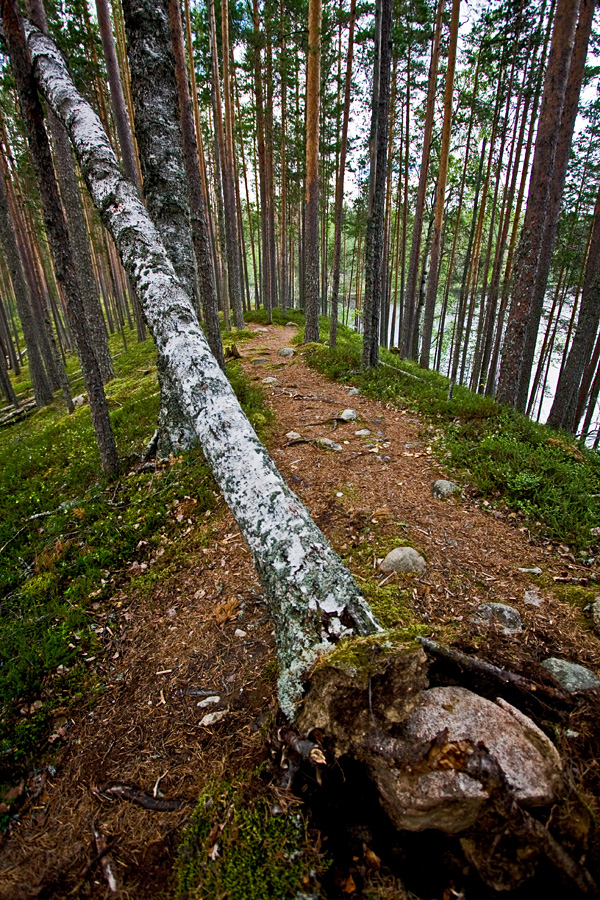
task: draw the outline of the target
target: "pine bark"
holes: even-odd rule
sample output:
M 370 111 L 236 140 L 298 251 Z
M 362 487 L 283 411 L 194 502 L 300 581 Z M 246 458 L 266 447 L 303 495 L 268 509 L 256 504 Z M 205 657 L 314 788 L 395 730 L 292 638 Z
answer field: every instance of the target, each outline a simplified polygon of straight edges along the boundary
M 347 150 L 351 90 L 355 24 L 356 20 L 356 0 L 351 0 L 345 80 L 340 155 L 336 189 L 334 219 L 334 252 L 332 278 L 331 311 L 330 346 L 334 346 L 336 342 L 338 315 L 338 304 L 340 276 L 341 238 L 343 211 L 344 186 Z
M 115 43 L 109 11 L 108 0 L 96 0 L 96 8 L 110 90 L 112 108 L 123 161 L 124 171 L 137 187 L 141 197 L 142 190 L 136 151 L 127 109 L 119 68 Z
M 450 30 L 450 38 L 444 98 L 444 112 L 434 225 L 428 286 L 424 317 L 420 363 L 422 367 L 428 368 L 438 283 L 438 275 L 443 217 L 448 166 L 452 113 L 452 101 L 459 21 L 460 0 L 453 0 Z
M 188 82 L 179 0 L 169 0 L 169 11 L 171 34 L 172 39 L 182 135 L 182 147 L 189 192 L 192 235 L 197 265 L 203 317 L 209 345 L 220 366 L 224 369 L 225 365 L 218 314 L 218 303 L 208 229 L 208 217 L 203 192 L 193 111 Z
M 319 305 L 319 175 L 318 167 L 319 151 L 320 70 L 322 5 L 322 0 L 309 0 L 309 27 L 306 95 L 306 199 L 304 219 L 304 282 L 305 342 L 318 341 L 319 335 L 318 317 Z
M 558 0 L 555 16 L 552 40 L 545 81 L 526 211 L 516 260 L 509 319 L 504 341 L 498 384 L 497 397 L 500 402 L 525 410 L 531 369 L 524 357 L 528 329 L 533 328 L 537 334 L 538 323 L 532 320 L 535 284 L 541 257 L 545 232 L 545 222 L 549 207 L 551 185 L 561 120 L 578 16 L 579 0 Z
M 392 0 L 379 0 L 376 15 L 376 30 L 377 38 L 373 84 L 373 98 L 371 128 L 371 164 L 369 184 L 369 204 L 365 245 L 365 286 L 363 308 L 363 336 L 362 367 L 367 368 L 376 366 L 379 358 L 379 328 L 383 288 L 384 230 L 390 93 L 391 48 L 392 44 Z
M 227 380 L 208 348 L 190 300 L 183 291 L 160 237 L 131 183 L 124 178 L 98 118 L 75 88 L 57 48 L 49 38 L 28 27 L 28 40 L 41 90 L 67 128 L 92 197 L 114 239 L 145 312 L 146 318 L 172 381 L 200 439 L 207 461 L 252 553 L 275 627 L 280 664 L 279 695 L 282 711 L 292 719 L 303 692 L 303 684 L 316 660 L 345 634 L 371 634 L 380 628 L 351 576 L 302 505 L 285 484 L 244 415 Z
M 423 138 L 422 154 L 411 242 L 408 273 L 406 287 L 405 306 L 401 344 L 401 355 L 411 357 L 413 353 L 416 311 L 417 307 L 417 288 L 424 213 L 434 116 L 442 22 L 445 0 L 438 0 L 434 41 L 432 50 L 428 86 L 426 113 Z

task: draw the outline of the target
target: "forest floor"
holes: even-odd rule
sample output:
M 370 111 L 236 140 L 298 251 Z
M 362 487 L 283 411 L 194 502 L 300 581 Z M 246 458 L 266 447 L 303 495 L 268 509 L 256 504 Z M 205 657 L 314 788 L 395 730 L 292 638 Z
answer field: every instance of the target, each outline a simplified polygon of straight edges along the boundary
M 265 735 L 276 713 L 276 672 L 273 635 L 250 556 L 224 503 L 196 522 L 192 497 L 178 506 L 177 519 L 189 532 L 185 553 L 146 594 L 122 589 L 94 613 L 107 627 L 106 658 L 111 660 L 105 688 L 94 708 L 67 724 L 60 735 L 64 745 L 55 766 L 31 775 L 19 821 L 0 848 L 0 899 L 106 897 L 109 891 L 98 855 L 107 840 L 122 898 L 174 897 L 174 860 L 181 833 L 205 784 L 211 778 L 235 778 L 240 771 L 252 771 L 265 757 Z M 291 357 L 279 357 L 278 350 L 291 346 L 297 327 L 250 326 L 254 336 L 239 346 L 244 369 L 251 380 L 278 379 L 263 386 L 276 417 L 268 446 L 277 466 L 356 577 L 384 624 L 405 626 L 547 684 L 553 683 L 539 662 L 554 655 L 600 671 L 600 641 L 582 607 L 595 596 L 592 570 L 580 566 L 568 548 L 537 542 L 516 515 L 486 506 L 467 489 L 446 500 L 433 499 L 432 482 L 447 475 L 430 447 L 426 427 L 412 412 L 358 395 L 349 396 L 349 387 L 327 380 L 305 364 L 301 347 Z M 557 743 L 566 758 L 584 759 L 587 791 L 598 796 L 597 762 L 592 758 L 586 705 L 575 708 L 567 727 L 556 730 Z M 470 620 L 477 605 L 487 601 L 507 603 L 519 610 L 525 627 L 521 633 L 507 637 L 494 628 L 484 631 Z M 394 545 L 413 545 L 428 561 L 425 576 L 383 576 L 377 564 Z M 114 785 L 134 786 L 151 796 L 184 801 L 173 811 L 149 809 L 115 795 Z M 336 875 L 340 896 L 352 897 L 353 881 L 343 872 Z M 340 444 L 341 451 L 325 450 L 313 442 L 325 436 Z M 334 420 L 345 407 L 356 410 L 357 420 L 345 423 Z M 212 724 L 201 721 L 214 711 L 224 713 Z M 301 444 L 285 437 L 291 431 L 301 433 Z M 160 558 L 148 562 L 160 572 Z M 539 576 L 520 570 L 540 568 Z M 208 696 L 220 699 L 201 707 Z

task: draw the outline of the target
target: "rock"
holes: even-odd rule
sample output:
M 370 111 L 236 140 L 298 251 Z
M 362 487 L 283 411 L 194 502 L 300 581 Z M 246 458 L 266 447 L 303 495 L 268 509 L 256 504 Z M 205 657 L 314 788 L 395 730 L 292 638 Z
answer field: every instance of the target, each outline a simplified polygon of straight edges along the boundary
M 540 664 L 550 673 L 563 688 L 571 693 L 583 690 L 590 690 L 600 688 L 600 680 L 595 674 L 585 667 L 578 664 L 552 657 L 545 660 Z
M 398 572 L 424 574 L 426 569 L 426 563 L 424 558 L 412 547 L 398 547 L 389 552 L 380 565 L 380 569 L 384 572 Z
M 200 708 L 206 708 L 219 703 L 221 699 L 219 695 L 212 695 L 207 697 L 201 701 L 196 704 Z
M 524 806 L 538 806 L 551 802 L 561 781 L 561 760 L 553 744 L 531 720 L 503 700 L 494 703 L 463 688 L 451 686 L 434 688 L 423 692 L 420 705 L 415 708 L 401 727 L 396 758 L 409 753 L 410 764 L 396 768 L 382 757 L 371 756 L 370 769 L 382 796 L 383 804 L 397 828 L 416 831 L 434 828 L 453 834 L 472 827 L 491 795 L 485 781 L 485 758 L 491 757 L 499 767 L 509 795 Z
M 445 499 L 460 490 L 460 486 L 455 483 L 444 479 L 439 479 L 434 482 L 432 486 L 432 492 L 434 497 L 438 499 Z
M 592 613 L 595 631 L 600 635 L 600 596 L 595 598 L 595 599 L 592 605 Z
M 349 396 L 356 396 L 361 394 L 359 393 L 361 393 L 359 389 L 355 387 L 351 387 L 348 391 Z
M 490 626 L 496 624 L 501 625 L 503 634 L 508 635 L 518 633 L 522 631 L 523 625 L 521 617 L 518 611 L 509 605 L 501 603 L 492 602 L 480 604 L 471 619 L 471 623 L 481 626 Z
M 260 358 L 256 358 L 251 361 L 253 365 L 260 365 L 265 364 L 270 362 L 267 358 L 262 358 L 258 357 Z
M 256 333 L 268 333 L 268 328 L 262 327 L 258 327 L 253 331 Z
M 322 449 L 334 451 L 340 451 L 343 449 L 341 445 L 328 438 L 319 438 L 316 442 Z
M 362 429 L 355 431 L 355 435 L 363 437 L 363 436 L 367 436 L 371 435 L 371 431 L 370 430 L 365 428 L 366 429 Z
M 346 409 L 341 412 L 337 418 L 342 421 L 347 422 L 355 421 L 357 417 L 356 411 L 352 409 Z
M 81 394 L 71 399 L 75 408 L 79 408 L 84 406 L 87 401 L 87 394 Z
M 524 596 L 524 600 L 525 604 L 530 605 L 536 607 L 540 607 L 544 600 L 537 587 L 531 584 L 525 592 Z
M 538 567 L 532 568 L 519 568 L 518 571 L 525 574 L 538 575 L 542 575 L 542 569 Z
M 279 383 L 278 379 L 274 377 L 268 377 L 262 380 L 263 385 L 264 384 L 269 384 L 273 385 Z
M 238 628 L 234 631 L 234 636 L 240 638 L 245 638 L 247 634 L 247 632 L 242 629 Z
M 208 727 L 217 723 L 224 719 L 227 714 L 226 711 L 220 710 L 222 711 L 216 711 L 205 715 L 200 722 L 200 727 Z
M 288 321 L 286 324 L 286 327 L 299 327 L 298 324 L 292 321 Z
M 288 441 L 297 441 L 302 440 L 302 437 L 300 433 L 293 431 L 289 431 L 285 436 Z
M 282 357 L 291 357 L 295 355 L 295 350 L 292 348 L 283 348 L 278 351 L 278 355 Z

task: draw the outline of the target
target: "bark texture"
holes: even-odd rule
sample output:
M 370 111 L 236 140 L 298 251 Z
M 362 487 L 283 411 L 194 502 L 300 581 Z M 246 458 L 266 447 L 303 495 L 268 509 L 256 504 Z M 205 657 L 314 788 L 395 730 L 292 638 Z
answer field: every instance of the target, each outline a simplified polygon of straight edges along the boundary
M 225 364 L 218 315 L 218 304 L 208 229 L 208 216 L 204 201 L 195 126 L 185 60 L 181 14 L 178 0 L 169 0 L 169 13 L 175 63 L 175 72 L 177 84 L 182 135 L 183 153 L 189 191 L 192 234 L 197 265 L 202 307 L 203 318 L 209 345 L 213 354 L 224 370 Z
M 51 40 L 28 25 L 28 41 L 41 91 L 67 128 L 92 197 L 114 239 L 141 303 L 149 326 L 185 410 L 194 426 L 212 471 L 254 557 L 276 631 L 281 669 L 279 695 L 283 712 L 292 719 L 303 690 L 303 683 L 316 659 L 347 633 L 370 634 L 380 628 L 351 576 L 310 517 L 304 506 L 286 485 L 247 420 L 227 380 L 208 347 L 191 302 L 181 286 L 161 239 L 133 185 L 124 177 L 98 117 L 76 89 L 59 52 Z
M 306 101 L 306 195 L 304 251 L 304 276 L 305 342 L 318 341 L 319 335 L 318 319 L 319 301 L 319 177 L 318 168 L 319 146 L 320 70 L 320 51 L 322 8 L 322 0 L 309 0 L 309 26 Z
M 365 286 L 363 312 L 364 325 L 362 362 L 363 368 L 369 368 L 377 365 L 379 356 L 379 328 L 383 288 L 383 271 L 388 132 L 389 121 L 391 49 L 392 37 L 392 0 L 380 0 L 376 14 L 376 48 L 374 69 L 371 132 L 371 164 L 369 186 L 369 204 L 366 235 L 365 264 Z
M 503 347 L 497 394 L 498 401 L 520 408 L 524 411 L 531 370 L 525 359 L 525 349 L 528 329 L 535 327 L 537 335 L 537 323 L 532 321 L 534 289 L 542 252 L 546 218 L 549 208 L 551 184 L 561 120 L 578 16 L 579 0 L 559 0 L 556 10 L 551 47 L 546 75 L 527 204 L 516 261 L 509 320 Z

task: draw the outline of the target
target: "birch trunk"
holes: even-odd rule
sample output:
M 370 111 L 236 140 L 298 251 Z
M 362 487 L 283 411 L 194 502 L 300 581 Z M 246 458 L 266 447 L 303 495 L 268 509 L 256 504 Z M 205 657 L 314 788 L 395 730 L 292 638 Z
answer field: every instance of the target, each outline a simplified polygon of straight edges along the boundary
M 208 347 L 191 302 L 181 286 L 160 237 L 132 183 L 124 177 L 98 117 L 76 89 L 55 43 L 27 24 L 27 35 L 38 84 L 48 103 L 66 127 L 91 194 L 106 226 L 110 231 L 145 312 L 145 316 L 173 384 L 179 392 L 182 407 L 192 422 L 212 471 L 252 553 L 276 631 L 280 665 L 279 698 L 283 712 L 292 719 L 303 692 L 303 683 L 316 659 L 346 634 L 372 634 L 380 628 L 351 576 L 296 496 L 289 490 L 244 415 L 227 380 Z

